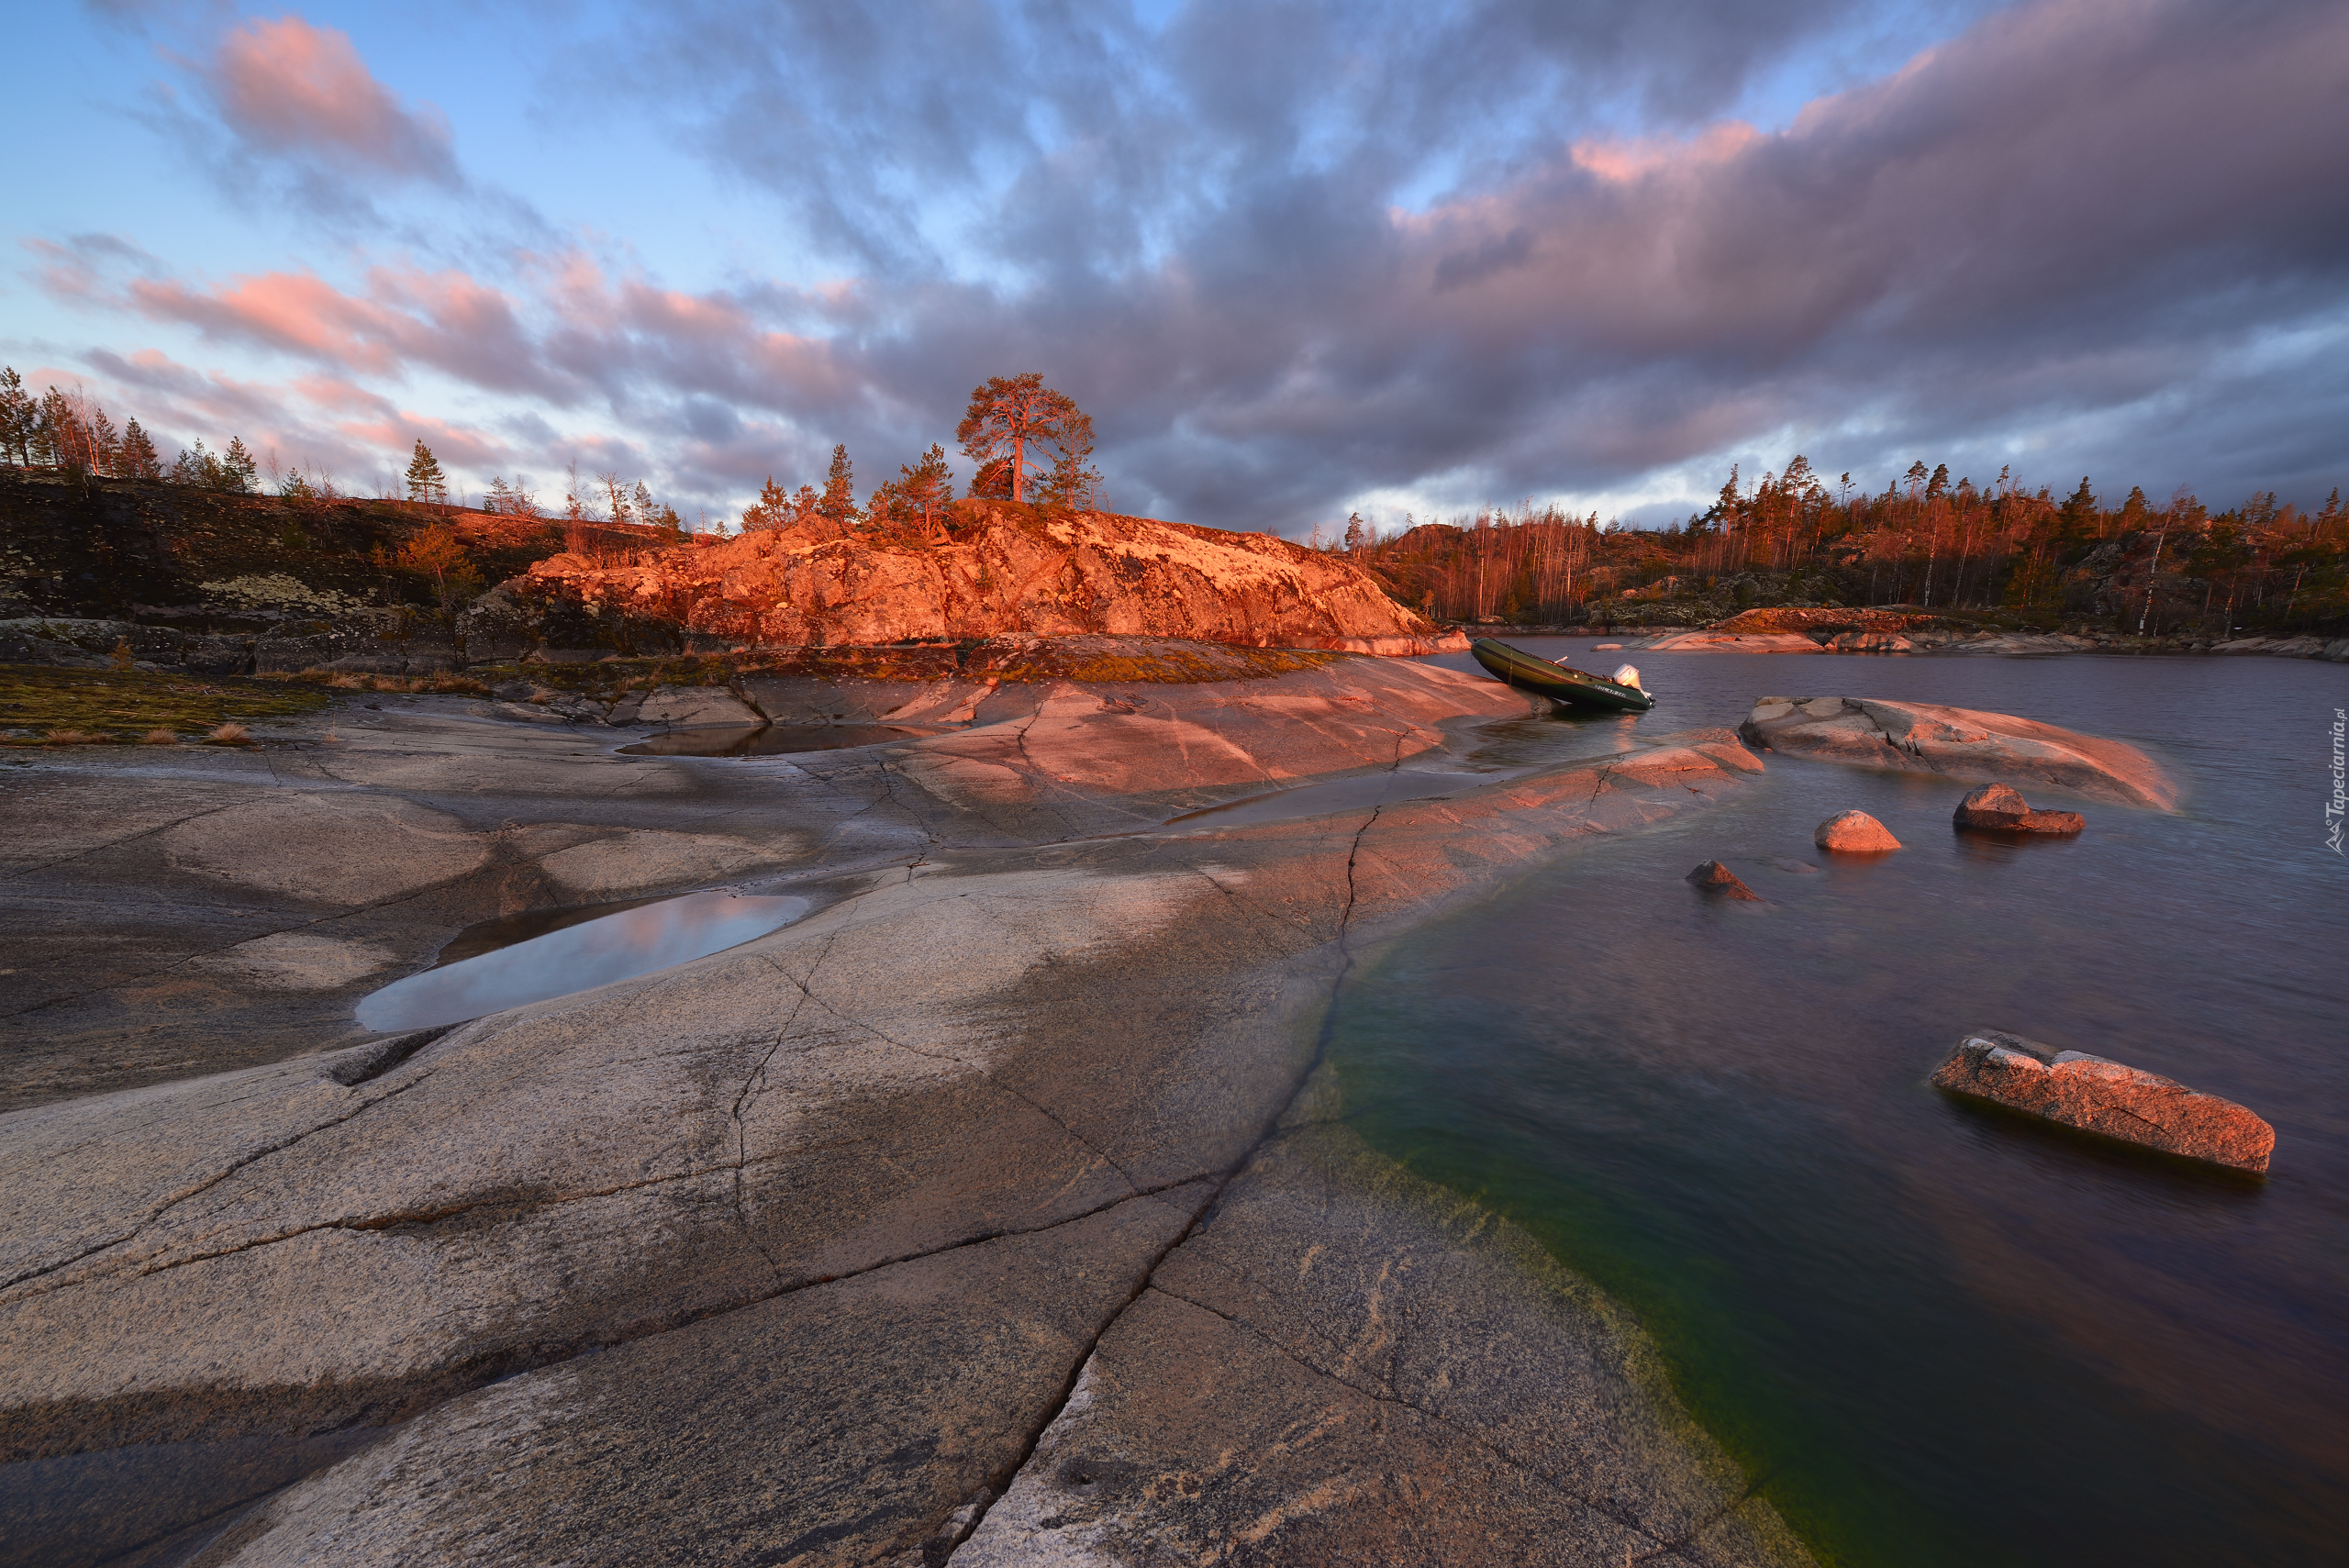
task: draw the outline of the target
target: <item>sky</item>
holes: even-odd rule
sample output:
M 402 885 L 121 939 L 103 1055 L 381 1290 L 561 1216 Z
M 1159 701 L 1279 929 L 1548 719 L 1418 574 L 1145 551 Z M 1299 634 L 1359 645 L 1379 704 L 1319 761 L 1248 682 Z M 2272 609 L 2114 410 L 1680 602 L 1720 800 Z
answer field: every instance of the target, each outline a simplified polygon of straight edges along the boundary
M 1986 484 L 2005 466 L 2029 487 L 2192 490 L 2217 509 L 2265 489 L 2308 507 L 2349 478 L 2349 8 L 2335 0 L 1854 4 L 1848 0 L 1486 0 L 767 4 L 549 0 L 489 8 L 414 0 L 261 10 L 160 0 L 29 6 L 12 21 L 14 159 L 0 271 L 0 361 L 142 420 L 164 452 L 240 436 L 251 450 L 364 494 L 391 484 L 421 438 L 465 494 L 503 477 L 559 503 L 570 467 L 643 482 L 691 519 L 732 520 L 765 478 L 816 484 L 841 441 L 866 491 L 952 434 L 977 382 L 1034 370 L 1092 415 L 1111 509 L 1301 537 L 1357 512 L 1383 527 L 1525 501 L 1655 526 L 1708 505 L 1735 463 L 1748 481 L 1794 456 L 1876 490 L 1920 458 Z

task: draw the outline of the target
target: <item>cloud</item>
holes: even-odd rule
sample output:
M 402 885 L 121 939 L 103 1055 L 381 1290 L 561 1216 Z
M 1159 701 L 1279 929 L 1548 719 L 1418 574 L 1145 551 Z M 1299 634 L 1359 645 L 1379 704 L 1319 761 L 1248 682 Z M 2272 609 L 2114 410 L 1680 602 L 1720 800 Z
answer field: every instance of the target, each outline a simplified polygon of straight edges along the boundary
M 345 33 L 312 26 L 295 15 L 273 20 L 251 18 L 224 36 L 203 78 L 222 120 L 250 150 L 278 157 L 317 162 L 347 174 L 426 181 L 451 187 L 459 183 L 447 119 L 429 106 L 408 108 L 372 75 Z
M 1116 504 L 1204 522 L 1300 528 L 1375 492 L 1456 505 L 1527 495 L 1644 493 L 1707 464 L 1776 465 L 1798 444 L 1824 469 L 1903 468 L 1916 455 L 2074 483 L 2082 465 L 2159 490 L 2332 484 L 2349 381 L 2349 12 L 2312 0 L 2266 0 L 2221 12 L 2173 0 L 2036 0 L 1997 13 L 1791 114 L 1754 114 L 1746 95 L 1790 58 L 1849 42 L 1849 7 L 1821 1 L 1315 6 L 1197 0 L 1155 32 L 1119 9 L 785 4 L 751 9 L 685 0 L 567 55 L 604 116 L 633 106 L 800 233 L 823 277 L 739 275 L 677 285 L 581 242 L 474 243 L 465 265 L 368 261 L 340 283 L 287 265 L 207 284 L 84 239 L 39 250 L 50 298 L 184 327 L 214 344 L 284 357 L 380 405 L 303 416 L 348 440 L 413 419 L 388 386 L 437 375 L 505 412 L 470 427 L 495 461 L 556 465 L 572 447 L 665 468 L 681 495 L 724 497 L 764 478 L 817 478 L 833 440 L 848 441 L 870 478 L 944 435 L 985 375 L 1037 369 L 1094 412 Z M 375 178 L 427 183 L 446 131 L 368 166 Z M 233 122 L 249 145 L 307 157 L 253 110 Z M 383 113 L 426 124 L 372 82 L 342 39 L 333 70 L 360 72 Z M 351 120 L 319 118 L 318 146 L 349 150 Z

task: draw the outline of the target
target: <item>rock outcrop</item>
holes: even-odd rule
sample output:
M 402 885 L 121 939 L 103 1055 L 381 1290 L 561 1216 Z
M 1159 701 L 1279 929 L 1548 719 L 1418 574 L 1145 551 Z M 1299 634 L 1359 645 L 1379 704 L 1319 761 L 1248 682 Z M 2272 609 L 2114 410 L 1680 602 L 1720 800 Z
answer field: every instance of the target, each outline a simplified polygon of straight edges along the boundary
M 1798 1560 L 1767 1505 L 1675 1405 L 1642 1339 L 1601 1296 L 1469 1205 L 1428 1196 L 1369 1162 L 1266 1140 L 1314 1059 L 1314 1021 L 1354 953 L 1573 842 L 1708 808 L 1759 766 L 1726 730 L 1654 737 L 1634 751 L 1489 776 L 1462 772 L 1447 725 L 1526 716 L 1527 697 L 1464 673 L 1320 654 L 1274 678 L 1174 684 L 1004 680 L 974 703 L 974 728 L 872 751 L 722 765 L 613 755 L 557 728 L 483 722 L 453 697 L 336 715 L 340 743 L 249 762 L 64 759 L 30 782 L 12 940 L 43 937 L 56 1002 L 6 1057 L 19 1106 L 0 1128 L 0 1459 L 105 1475 L 180 1442 L 121 1554 L 168 1530 L 223 1531 L 205 1562 L 436 1562 L 462 1549 L 511 1562 L 641 1562 L 696 1549 L 817 1564 L 941 1559 L 985 1507 L 997 1533 L 1051 1529 L 1026 1498 L 1122 1496 L 1130 1471 L 1087 1493 L 1071 1387 L 1123 1391 L 1095 1415 L 1160 1425 L 1170 1470 L 1134 1534 L 1233 1556 L 1381 1558 L 1377 1543 L 1408 1530 L 1419 1560 L 1613 1563 L 1701 1539 L 1711 1562 Z M 418 1035 L 366 1040 L 346 1023 L 351 993 L 493 917 L 761 873 L 817 906 L 797 924 L 690 964 Z M 1169 817 L 1303 779 L 1380 782 L 1433 752 L 1443 793 L 1268 822 Z M 178 962 L 217 949 L 238 974 L 276 965 L 275 1014 Z M 1349 1440 L 1294 1444 L 1277 1415 L 1320 1411 Z M 363 881 L 428 851 L 440 858 L 370 900 Z M 353 1430 L 379 1440 L 363 1453 L 319 1452 L 308 1434 Z
M 1903 847 L 1895 836 L 1874 817 L 1857 810 L 1846 810 L 1821 822 L 1815 831 L 1814 841 L 1820 850 L 1847 854 L 1875 854 L 1898 851 Z
M 2009 715 L 1930 705 L 1870 698 L 1764 696 L 1739 728 L 1748 744 L 1787 754 L 1894 771 L 1930 773 L 1978 781 L 2050 785 L 2098 799 L 2165 810 L 2175 808 L 2182 792 L 2160 765 L 2136 747 Z
M 1934 1086 L 1953 1094 L 1992 1102 L 2084 1131 L 2185 1157 L 2256 1173 L 2267 1172 L 2275 1143 L 2275 1130 L 2266 1120 L 2239 1104 L 2186 1087 L 2173 1080 L 2098 1056 L 2050 1046 L 2001 1031 L 1984 1029 L 1963 1038 L 1931 1079 Z
M 1954 811 L 1954 821 L 1956 828 L 1976 830 L 2056 835 L 2076 834 L 2084 830 L 2085 819 L 2077 813 L 2032 809 L 2021 795 L 2004 784 L 1990 784 L 1967 794 Z
M 1003 503 L 958 502 L 945 541 L 922 542 L 804 528 L 754 532 L 722 541 L 701 539 L 618 567 L 561 554 L 535 564 L 524 581 L 507 587 L 506 641 L 526 641 L 532 605 L 542 618 L 561 600 L 596 617 L 674 624 L 697 646 L 864 644 L 984 638 L 1010 633 L 1174 637 L 1261 647 L 1287 646 L 1404 656 L 1467 645 L 1389 597 L 1375 579 L 1347 560 L 1267 536 L 1099 513 L 1057 514 Z
M 1691 871 L 1684 880 L 1709 895 L 1732 900 L 1761 902 L 1760 897 L 1718 860 L 1709 860 Z

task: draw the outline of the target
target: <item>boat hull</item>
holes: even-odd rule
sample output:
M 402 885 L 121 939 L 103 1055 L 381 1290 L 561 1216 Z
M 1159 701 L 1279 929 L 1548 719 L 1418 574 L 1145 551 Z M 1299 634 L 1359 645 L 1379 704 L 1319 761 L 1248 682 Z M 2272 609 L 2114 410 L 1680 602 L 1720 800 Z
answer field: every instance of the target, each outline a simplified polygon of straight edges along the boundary
M 1471 653 L 1486 672 L 1508 684 L 1542 695 L 1559 706 L 1580 710 L 1642 713 L 1654 707 L 1654 698 L 1644 691 L 1559 665 L 1491 639 L 1477 639 L 1472 645 Z

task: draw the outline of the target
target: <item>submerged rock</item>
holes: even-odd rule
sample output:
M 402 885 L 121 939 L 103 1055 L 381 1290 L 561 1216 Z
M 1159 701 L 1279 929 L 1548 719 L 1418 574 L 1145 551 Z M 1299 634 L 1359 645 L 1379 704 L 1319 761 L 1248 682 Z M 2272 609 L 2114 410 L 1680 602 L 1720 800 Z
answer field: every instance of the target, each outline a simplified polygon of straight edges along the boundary
M 1870 698 L 1764 696 L 1739 728 L 1747 744 L 1796 755 L 1887 770 L 1928 773 L 1980 781 L 2047 784 L 2103 800 L 2165 810 L 2175 808 L 2182 792 L 2154 761 L 2134 746 L 2004 714 Z
M 2077 834 L 2085 829 L 2084 818 L 2076 813 L 2031 808 L 2021 795 L 2008 785 L 1992 783 L 1967 794 L 1955 810 L 1954 821 L 1959 828 L 2057 835 Z
M 1841 633 L 1829 639 L 1825 646 L 1835 651 L 1894 653 L 1914 652 L 1917 647 L 1908 639 L 1897 633 L 1856 631 Z
M 2257 1173 L 2267 1171 L 2276 1138 L 2268 1122 L 2239 1104 L 2196 1091 L 2167 1078 L 2100 1057 L 2046 1045 L 2000 1031 L 1979 1029 L 1961 1040 L 1932 1078 L 1932 1085 L 1958 1095 L 1987 1100 L 2092 1133 L 2182 1156 Z
M 1904 847 L 1879 821 L 1867 814 L 1855 810 L 1848 810 L 1831 817 L 1820 824 L 1815 833 L 1815 843 L 1822 850 L 1843 853 L 1878 853 L 1897 851 Z
M 1761 901 L 1758 895 L 1717 860 L 1709 860 L 1688 873 L 1685 880 L 1707 893 L 1735 900 Z

